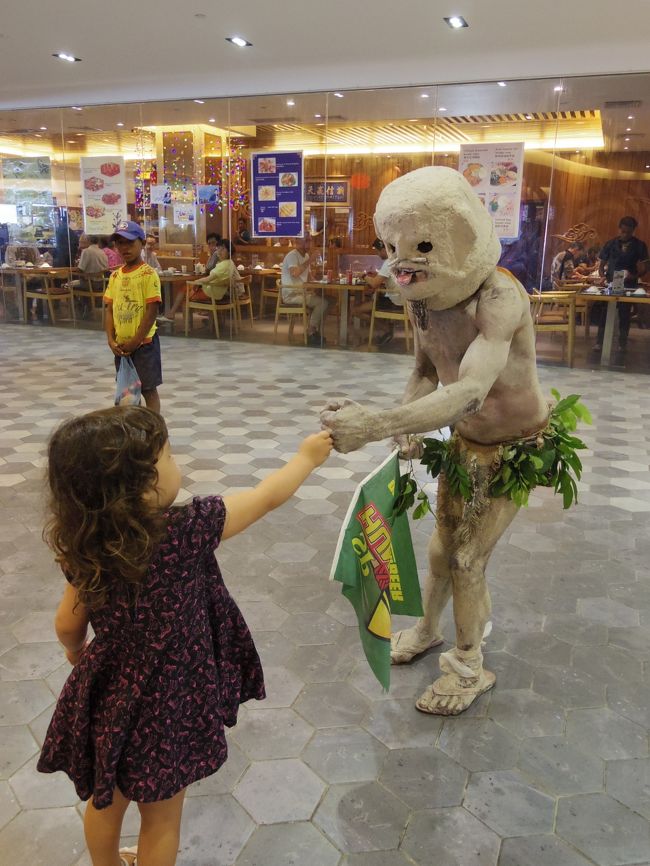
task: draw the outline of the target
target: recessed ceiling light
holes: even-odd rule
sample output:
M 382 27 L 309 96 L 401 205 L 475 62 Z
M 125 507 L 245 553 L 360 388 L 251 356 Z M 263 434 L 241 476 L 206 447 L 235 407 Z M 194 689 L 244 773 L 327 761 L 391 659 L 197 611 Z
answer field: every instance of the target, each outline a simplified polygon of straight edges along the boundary
M 73 63 L 76 62 L 81 62 L 81 58 L 78 58 L 72 55 L 65 52 L 57 52 L 52 54 L 52 56 L 65 61 Z
M 35 136 L 35 137 L 42 138 L 42 135 L 40 133 L 36 133 Z
M 241 48 L 248 47 L 252 47 L 252 43 L 240 36 L 233 36 L 231 37 L 226 37 L 226 41 L 227 41 Z
M 75 140 L 67 140 L 67 143 L 72 144 L 76 144 Z
M 295 106 L 295 101 L 292 99 L 288 99 L 286 103 L 287 106 L 291 107 Z
M 554 87 L 554 92 L 564 92 L 564 89 L 562 85 L 558 85 Z
M 124 123 L 122 122 L 118 122 L 116 125 L 119 127 L 123 127 L 124 125 Z
M 83 133 L 76 133 L 75 135 L 78 137 L 82 137 L 83 135 Z
M 646 165 L 645 166 L 646 169 L 650 169 L 650 164 L 648 164 Z
M 502 81 L 498 81 L 500 82 L 497 82 L 498 86 L 502 87 L 506 87 L 507 86 L 506 82 Z
M 344 98 L 344 94 L 339 92 L 334 92 L 333 95 L 338 98 Z
M 464 18 L 460 16 L 452 16 L 450 17 L 444 17 L 444 21 L 448 24 L 447 25 L 453 29 L 459 29 L 468 27 L 468 24 Z
M 627 143 L 628 141 L 629 143 L 630 139 L 629 137 L 625 137 L 624 139 Z
M 216 118 L 209 118 L 209 123 L 214 123 L 216 122 Z
M 628 132 L 632 131 L 630 127 L 629 127 L 624 131 Z
M 442 106 L 438 108 L 439 113 L 440 112 L 446 112 L 447 110 L 447 108 Z
M 632 120 L 635 119 L 633 115 L 628 115 L 627 118 L 628 120 Z
M 318 119 L 319 119 L 323 116 L 320 114 L 314 114 L 314 117 Z
M 630 147 L 626 146 L 625 145 L 624 150 L 629 150 L 629 148 Z
M 532 120 L 533 118 L 533 116 L 529 114 L 526 114 L 525 117 L 528 120 Z
M 46 131 L 47 129 L 47 127 L 45 126 L 41 126 L 40 129 L 42 131 Z
M 194 99 L 193 101 L 198 104 L 204 104 L 205 102 L 204 100 L 198 99 Z
M 82 111 L 83 110 L 82 107 L 76 106 L 72 106 L 72 110 L 78 111 Z
M 429 98 L 429 94 L 427 93 L 421 93 L 420 96 L 424 99 Z

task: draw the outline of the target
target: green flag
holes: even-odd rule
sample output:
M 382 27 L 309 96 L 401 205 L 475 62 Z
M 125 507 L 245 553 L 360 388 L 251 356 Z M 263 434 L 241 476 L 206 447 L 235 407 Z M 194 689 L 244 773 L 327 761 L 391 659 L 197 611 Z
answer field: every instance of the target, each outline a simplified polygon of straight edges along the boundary
M 343 584 L 342 592 L 354 607 L 357 616 L 362 646 L 371 669 L 383 687 L 388 690 L 390 683 L 390 656 L 391 612 L 415 616 L 422 616 L 422 603 L 415 559 L 407 515 L 393 516 L 393 507 L 399 487 L 400 474 L 398 452 L 394 451 L 382 464 L 362 481 L 356 489 L 340 533 L 330 578 Z

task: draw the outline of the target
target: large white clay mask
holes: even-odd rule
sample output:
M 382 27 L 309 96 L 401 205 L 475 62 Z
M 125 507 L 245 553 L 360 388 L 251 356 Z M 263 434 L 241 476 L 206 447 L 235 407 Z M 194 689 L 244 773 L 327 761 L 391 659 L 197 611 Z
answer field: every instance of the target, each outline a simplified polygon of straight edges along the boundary
M 462 175 L 453 169 L 439 166 L 417 169 L 393 181 L 384 188 L 378 200 L 374 219 L 377 233 L 386 246 L 390 268 L 402 294 L 408 300 L 427 300 L 427 307 L 434 310 L 449 309 L 474 294 L 495 268 L 501 253 L 501 246 L 496 236 L 491 218 L 476 193 Z

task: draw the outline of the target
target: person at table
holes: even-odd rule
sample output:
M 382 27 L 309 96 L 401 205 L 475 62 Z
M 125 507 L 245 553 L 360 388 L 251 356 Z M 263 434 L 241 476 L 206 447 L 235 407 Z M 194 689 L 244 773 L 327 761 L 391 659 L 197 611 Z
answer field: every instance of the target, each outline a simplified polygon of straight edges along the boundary
M 365 299 L 352 307 L 350 313 L 352 317 L 369 317 L 372 312 L 373 302 L 372 295 L 377 292 L 376 309 L 386 311 L 403 313 L 403 301 L 399 291 L 393 292 L 388 290 L 391 277 L 391 273 L 387 265 L 387 252 L 382 240 L 377 238 L 373 241 L 372 249 L 376 251 L 382 260 L 382 264 L 377 272 L 366 274 L 365 282 L 372 291 L 370 299 Z M 376 344 L 380 346 L 386 345 L 393 339 L 394 331 L 394 322 L 387 320 L 378 320 L 384 322 L 386 329 L 376 337 Z
M 221 236 L 216 233 L 209 233 L 206 239 L 209 253 L 209 257 L 205 267 L 206 274 L 208 274 L 215 268 L 219 261 L 218 251 L 217 253 L 218 245 L 221 240 Z
M 156 245 L 156 239 L 154 235 L 147 234 L 144 247 L 142 251 L 142 260 L 160 275 L 162 268 L 160 264 L 155 251 Z
M 584 248 L 582 243 L 576 242 L 571 242 L 566 250 L 561 251 L 554 257 L 551 267 L 551 280 L 553 287 L 558 281 L 570 279 L 573 276 L 577 261 Z
M 238 218 L 238 229 L 236 239 L 238 243 L 246 245 L 251 243 L 251 236 L 247 226 L 247 222 L 245 218 Z
M 6 247 L 5 254 L 5 263 L 13 267 L 17 267 L 16 262 L 21 262 L 23 264 L 37 265 L 41 257 L 38 248 L 35 244 L 26 243 L 22 244 L 13 242 Z
M 67 284 L 74 288 L 88 288 L 92 291 L 100 293 L 104 290 L 103 274 L 108 268 L 108 259 L 99 245 L 99 238 L 95 236 L 87 236 L 88 244 L 82 249 L 79 260 L 78 269 L 84 278 L 75 278 Z M 88 318 L 91 309 L 90 298 L 82 297 L 80 313 L 82 319 Z
M 78 266 L 82 252 L 90 246 L 90 237 L 86 233 L 82 233 L 79 237 L 78 241 L 78 245 L 77 256 L 75 260 L 75 266 Z
M 112 271 L 120 267 L 124 264 L 122 257 L 117 250 L 115 246 L 115 242 L 112 238 L 102 237 L 100 239 L 100 247 L 106 256 L 108 263 L 108 269 Z
M 234 286 L 238 295 L 244 294 L 244 289 L 232 257 L 235 247 L 229 240 L 224 238 L 219 241 L 216 252 L 218 260 L 216 265 L 205 278 L 194 281 L 190 299 L 194 301 L 209 301 L 214 298 L 217 302 L 229 300 Z M 169 313 L 158 317 L 157 321 L 161 323 L 174 322 L 176 313 L 185 301 L 185 292 L 178 294 Z
M 624 288 L 632 290 L 638 286 L 638 278 L 645 274 L 648 266 L 648 249 L 646 243 L 634 235 L 638 222 L 633 216 L 624 216 L 619 222 L 618 227 L 619 231 L 618 235 L 605 243 L 599 254 L 599 275 L 611 283 L 617 271 L 625 271 Z M 617 304 L 619 323 L 619 340 L 617 362 L 623 361 L 627 346 L 632 308 L 629 303 Z M 598 321 L 598 335 L 592 353 L 599 356 L 602 350 L 606 318 L 606 304 L 602 302 L 592 305 L 592 321 Z
M 308 344 L 312 346 L 325 346 L 325 339 L 321 335 L 324 318 L 328 305 L 327 299 L 310 291 L 305 291 L 304 284 L 309 281 L 310 273 L 311 256 L 310 252 L 311 236 L 306 233 L 304 237 L 294 239 L 294 247 L 283 259 L 281 271 L 281 283 L 282 301 L 287 304 L 297 304 L 301 302 L 304 293 L 306 305 L 311 311 L 308 335 Z
M 55 233 L 55 247 L 53 263 L 55 267 L 70 267 L 77 257 L 78 243 L 78 236 L 69 226 L 66 215 L 61 217 Z
M 574 276 L 587 277 L 598 277 L 600 280 L 599 271 L 599 260 L 598 255 L 600 250 L 598 246 L 591 246 L 577 258 L 574 270 Z

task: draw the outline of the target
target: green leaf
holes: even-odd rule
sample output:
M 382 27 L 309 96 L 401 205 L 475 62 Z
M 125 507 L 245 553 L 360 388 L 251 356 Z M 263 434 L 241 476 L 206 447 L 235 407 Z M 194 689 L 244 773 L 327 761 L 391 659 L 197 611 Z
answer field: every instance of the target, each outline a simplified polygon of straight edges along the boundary
M 552 387 L 551 392 L 552 396 L 559 402 L 561 398 L 561 396 L 557 389 L 553 388 Z
M 430 509 L 428 501 L 426 502 L 421 502 L 417 505 L 412 514 L 414 520 L 418 520 L 424 518 L 429 513 Z

